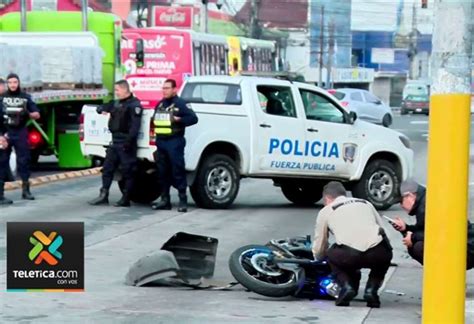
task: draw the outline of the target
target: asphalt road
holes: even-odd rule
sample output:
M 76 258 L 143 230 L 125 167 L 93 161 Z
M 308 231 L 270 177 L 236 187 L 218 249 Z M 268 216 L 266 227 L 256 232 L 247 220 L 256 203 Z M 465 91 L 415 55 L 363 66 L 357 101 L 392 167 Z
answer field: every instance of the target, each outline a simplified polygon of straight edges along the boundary
M 135 206 L 131 208 L 95 207 L 87 205 L 86 201 L 96 196 L 100 185 L 99 177 L 87 177 L 33 188 L 37 200 L 29 202 L 19 200 L 20 193 L 16 190 L 7 194 L 16 201 L 14 205 L 0 210 L 0 287 L 5 287 L 6 275 L 6 222 L 21 221 L 80 221 L 85 223 L 85 293 L 6 293 L 0 290 L 0 322 L 29 323 L 43 323 L 254 323 L 419 323 L 421 311 L 421 267 L 408 257 L 401 242 L 401 236 L 385 225 L 394 247 L 394 261 L 399 266 L 390 269 L 381 293 L 382 309 L 369 310 L 360 297 L 347 308 L 338 308 L 330 301 L 287 298 L 271 299 L 248 292 L 239 286 L 229 291 L 195 291 L 183 288 L 135 288 L 124 285 L 124 279 L 130 265 L 139 258 L 156 250 L 175 233 L 181 231 L 215 237 L 219 240 L 214 280 L 225 282 L 233 281 L 228 266 L 228 258 L 236 248 L 249 244 L 265 244 L 269 239 L 312 234 L 316 216 L 321 205 L 310 208 L 297 208 L 290 204 L 269 180 L 244 180 L 235 204 L 228 210 L 203 210 L 192 207 L 187 214 L 179 214 L 176 210 L 156 212 L 145 206 Z M 416 157 L 415 177 L 422 182 L 426 179 L 426 116 L 404 116 L 397 117 L 393 128 L 400 129 L 412 139 Z M 474 284 L 472 276 L 468 276 L 468 302 L 466 308 L 466 322 L 474 322 Z M 384 213 L 390 217 L 401 216 L 407 218 L 398 205 Z M 121 197 L 115 185 L 111 195 L 111 202 Z M 178 197 L 172 196 L 175 203 Z

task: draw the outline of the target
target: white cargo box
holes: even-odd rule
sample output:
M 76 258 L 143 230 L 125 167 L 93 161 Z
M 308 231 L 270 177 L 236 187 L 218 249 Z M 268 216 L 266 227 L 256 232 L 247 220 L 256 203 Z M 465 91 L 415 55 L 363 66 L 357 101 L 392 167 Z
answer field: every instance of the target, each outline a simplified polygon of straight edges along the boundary
M 98 39 L 94 33 L 90 32 L 0 32 L 0 44 L 38 46 L 51 47 L 55 46 L 62 47 L 98 47 L 99 43 Z

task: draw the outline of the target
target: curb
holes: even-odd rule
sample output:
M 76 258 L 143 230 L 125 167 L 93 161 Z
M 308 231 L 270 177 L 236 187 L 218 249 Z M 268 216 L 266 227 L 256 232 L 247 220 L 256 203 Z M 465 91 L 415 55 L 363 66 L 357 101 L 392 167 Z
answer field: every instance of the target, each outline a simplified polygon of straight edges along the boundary
M 72 179 L 87 176 L 97 175 L 100 174 L 102 167 L 98 167 L 89 169 L 77 171 L 73 171 L 38 177 L 30 179 L 30 186 L 37 186 L 58 181 Z M 5 191 L 20 189 L 23 183 L 19 180 L 11 182 L 5 182 Z

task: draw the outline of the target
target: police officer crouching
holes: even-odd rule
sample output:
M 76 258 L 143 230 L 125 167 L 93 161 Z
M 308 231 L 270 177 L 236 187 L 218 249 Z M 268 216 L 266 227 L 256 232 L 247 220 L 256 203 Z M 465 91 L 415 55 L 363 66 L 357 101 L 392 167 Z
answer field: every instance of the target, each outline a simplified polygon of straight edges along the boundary
M 335 302 L 336 306 L 349 306 L 350 301 L 357 295 L 361 276 L 360 268 L 370 268 L 370 272 L 364 295 L 368 307 L 379 308 L 380 302 L 378 291 L 390 266 L 392 255 L 392 248 L 382 228 L 382 222 L 379 215 L 371 203 L 365 200 L 346 197 L 346 190 L 340 182 L 332 181 L 323 188 L 323 199 L 325 207 L 319 213 L 316 221 L 315 238 L 313 244 L 313 253 L 316 259 L 320 259 L 327 255 L 328 261 L 335 276 L 341 288 L 339 295 Z M 327 250 L 329 232 L 334 235 L 335 243 Z
M 112 142 L 107 150 L 104 164 L 102 172 L 102 186 L 99 197 L 89 202 L 92 205 L 99 205 L 108 204 L 109 189 L 112 183 L 115 171 L 120 166 L 125 184 L 122 197 L 115 205 L 117 207 L 130 207 L 130 194 L 133 184 L 134 171 L 136 167 L 137 159 L 137 140 L 140 128 L 143 109 L 138 99 L 131 93 L 129 85 L 126 80 L 120 80 L 115 83 L 115 96 L 119 99 L 98 107 L 96 111 L 100 114 L 110 114 L 108 126 L 112 136 Z
M 152 204 L 152 208 L 156 210 L 171 210 L 170 193 L 171 184 L 178 190 L 179 196 L 179 201 L 178 212 L 187 212 L 187 197 L 186 193 L 187 187 L 184 155 L 184 151 L 186 142 L 184 136 L 186 127 L 196 124 L 198 121 L 196 114 L 188 107 L 186 102 L 177 96 L 176 80 L 169 79 L 164 82 L 163 89 L 163 95 L 164 99 L 156 106 L 153 120 L 156 137 L 157 155 L 157 163 L 159 179 L 161 183 L 161 196 L 159 201 Z
M 22 199 L 31 200 L 35 199 L 30 190 L 29 180 L 30 174 L 29 166 L 30 162 L 30 149 L 28 141 L 28 131 L 26 126 L 29 118 L 36 120 L 40 118 L 39 110 L 29 95 L 21 91 L 19 75 L 12 73 L 7 76 L 7 91 L 0 95 L 0 205 L 12 204 L 12 200 L 8 199 L 4 197 L 4 185 L 9 173 L 9 162 L 12 148 L 15 148 L 17 159 L 18 172 L 22 181 Z

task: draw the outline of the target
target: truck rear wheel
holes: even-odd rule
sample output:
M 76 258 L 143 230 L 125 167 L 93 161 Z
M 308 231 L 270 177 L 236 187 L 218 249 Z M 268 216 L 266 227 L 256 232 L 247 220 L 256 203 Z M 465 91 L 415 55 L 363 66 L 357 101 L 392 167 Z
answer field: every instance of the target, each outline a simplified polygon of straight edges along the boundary
M 281 183 L 281 189 L 284 196 L 290 201 L 296 205 L 303 206 L 309 206 L 313 205 L 320 200 L 322 196 L 323 184 L 316 182 L 309 182 L 305 183 L 299 182 L 285 182 Z
M 148 204 L 152 202 L 158 198 L 161 194 L 160 189 L 158 176 L 156 170 L 155 165 L 149 162 L 144 161 L 140 161 L 138 164 L 137 170 L 135 174 L 135 179 L 132 191 L 130 194 L 130 198 L 134 203 Z M 125 183 L 122 178 L 118 183 L 122 194 L 125 187 Z
M 385 210 L 389 208 L 398 201 L 400 181 L 400 177 L 397 173 L 395 165 L 391 162 L 384 160 L 373 160 L 367 164 L 360 180 L 353 185 L 352 192 L 353 196 L 367 200 L 373 204 L 378 210 Z
M 190 189 L 192 197 L 198 207 L 212 209 L 224 209 L 229 207 L 233 202 L 238 194 L 240 183 L 240 176 L 238 168 L 235 162 L 228 156 L 221 154 L 214 154 L 204 159 L 197 172 L 195 180 Z

